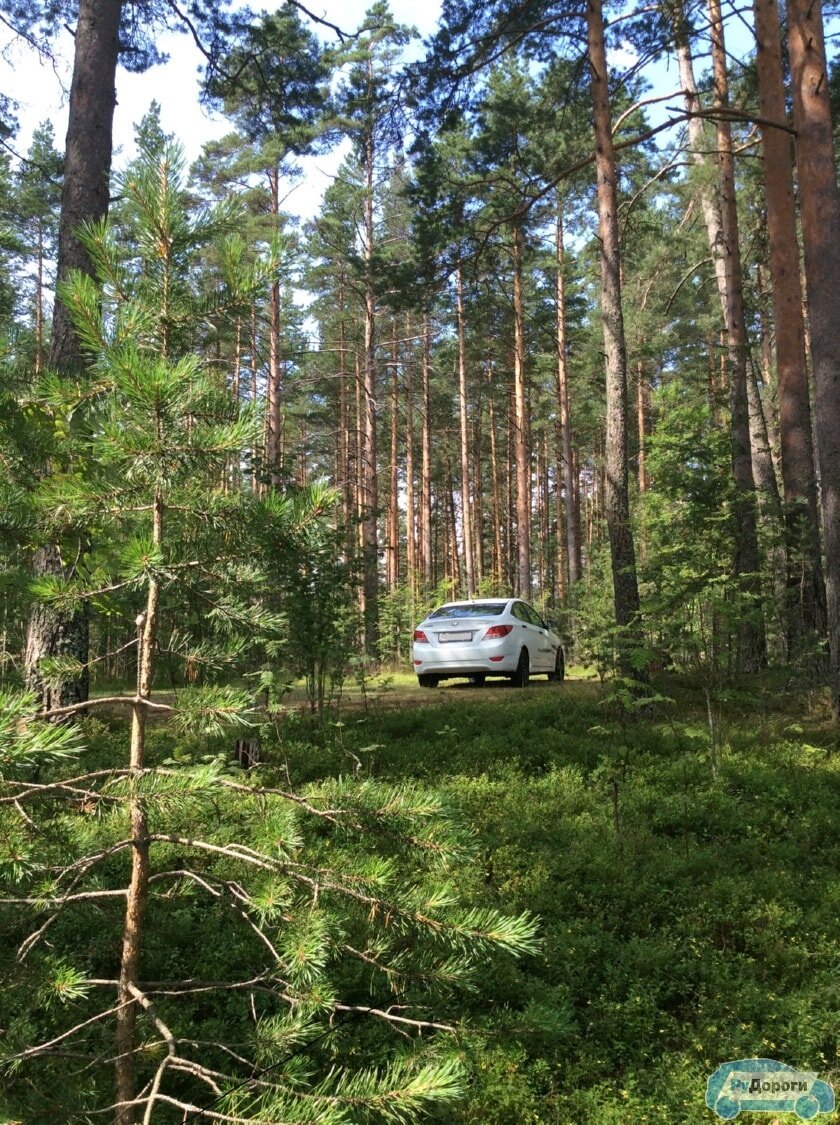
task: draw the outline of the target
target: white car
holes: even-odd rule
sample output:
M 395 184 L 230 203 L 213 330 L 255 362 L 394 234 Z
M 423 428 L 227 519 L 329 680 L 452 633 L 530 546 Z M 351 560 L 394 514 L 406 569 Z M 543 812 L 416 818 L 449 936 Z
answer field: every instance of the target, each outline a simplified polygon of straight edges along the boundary
M 483 684 L 488 676 L 508 677 L 516 687 L 526 687 L 532 674 L 546 674 L 549 680 L 562 681 L 565 673 L 564 656 L 561 640 L 534 608 L 518 598 L 495 599 L 490 598 L 448 603 L 434 610 L 415 629 L 413 637 L 413 665 L 421 687 L 435 687 L 442 679 L 467 676 L 475 684 Z

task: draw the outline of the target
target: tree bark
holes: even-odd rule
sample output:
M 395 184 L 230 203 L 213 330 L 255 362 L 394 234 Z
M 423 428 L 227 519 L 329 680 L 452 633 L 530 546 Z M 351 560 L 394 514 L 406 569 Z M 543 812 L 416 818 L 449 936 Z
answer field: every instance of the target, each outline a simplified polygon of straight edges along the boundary
M 555 231 L 556 270 L 555 319 L 557 358 L 557 370 L 556 389 L 565 509 L 566 556 L 565 563 L 568 579 L 566 586 L 568 597 L 573 600 L 575 587 L 580 577 L 580 564 L 579 521 L 574 477 L 568 370 L 565 300 L 563 219 L 562 202 L 558 201 Z
M 92 276 L 94 267 L 75 232 L 83 222 L 104 218 L 108 210 L 114 109 L 116 104 L 115 81 L 122 0 L 79 0 L 65 157 L 65 170 L 61 201 L 56 280 L 64 280 L 75 269 Z M 69 615 L 42 605 L 37 605 L 30 616 L 24 658 L 24 674 L 27 687 L 38 695 L 41 709 L 47 710 L 84 701 L 88 696 L 88 613 L 86 608 Z M 83 366 L 82 352 L 67 309 L 58 299 L 54 305 L 49 363 L 57 373 L 70 377 Z M 86 546 L 79 542 L 73 560 L 63 558 L 57 545 L 48 545 L 36 551 L 32 565 L 36 576 L 69 577 Z M 43 658 L 67 655 L 80 663 L 84 671 L 75 677 L 45 676 L 40 667 Z
M 521 224 L 517 221 L 513 228 L 513 293 L 514 339 L 513 427 L 516 488 L 515 522 L 516 530 L 516 571 L 515 592 L 522 598 L 529 599 L 531 595 L 531 479 L 525 363 L 524 318 L 524 304 L 522 282 L 523 241 Z
M 281 297 L 279 278 L 274 278 L 270 287 L 269 306 L 268 370 L 267 377 L 265 419 L 265 472 L 268 484 L 275 488 L 281 482 L 282 439 L 282 387 L 280 353 L 281 315 L 280 311 Z M 279 189 L 280 169 L 276 166 L 269 174 L 271 213 L 276 227 L 279 222 Z
M 121 960 L 117 996 L 118 1009 L 116 1017 L 116 1087 L 118 1107 L 115 1116 L 116 1125 L 133 1125 L 136 1118 L 135 1108 L 130 1104 L 136 1097 L 135 1071 L 137 991 L 140 978 L 140 961 L 144 918 L 148 895 L 150 869 L 148 820 L 143 798 L 131 797 L 129 805 L 132 845 L 132 867 L 124 919 Z M 139 776 L 145 765 L 146 702 L 151 696 L 154 671 L 154 655 L 160 594 L 159 584 L 155 578 L 149 580 L 145 612 L 138 617 L 137 698 L 133 708 L 130 756 L 130 769 Z M 152 542 L 158 550 L 162 545 L 164 507 L 162 497 L 157 494 L 153 506 Z
M 470 476 L 469 439 L 466 358 L 466 346 L 463 293 L 463 275 L 459 264 L 456 274 L 456 301 L 458 352 L 458 380 L 461 492 L 462 533 L 465 574 L 466 596 L 471 597 L 475 591 L 473 528 Z
M 636 641 L 639 602 L 634 541 L 630 523 L 628 449 L 627 359 L 621 296 L 617 180 L 601 0 L 589 0 L 587 11 L 588 54 L 594 115 L 602 311 L 606 375 L 605 509 L 611 555 L 616 623 L 620 630 L 619 663 L 625 675 L 638 676 L 638 669 L 633 668 L 630 650 Z
M 405 465 L 406 477 L 406 555 L 407 577 L 411 601 L 413 605 L 417 587 L 417 549 L 414 438 L 414 371 L 412 354 L 410 351 L 406 362 L 405 385 L 406 417 L 406 431 L 405 435 L 406 451 Z M 408 339 L 412 339 L 411 315 L 406 315 L 406 334 Z
M 787 122 L 777 0 L 754 0 L 760 116 L 768 121 L 778 122 L 780 127 L 762 125 L 762 145 L 773 312 L 776 329 L 776 351 L 781 463 L 787 554 L 787 593 L 786 622 L 789 653 L 794 654 L 802 639 L 823 633 L 825 626 L 825 593 L 820 554 L 817 493 L 811 419 L 793 179 L 792 138 L 784 127 Z
M 840 721 L 840 333 L 840 196 L 837 185 L 821 0 L 788 0 L 789 53 L 791 70 L 796 147 L 814 391 L 814 422 L 820 481 L 832 705 L 835 717 Z
M 743 615 L 739 630 L 739 667 L 745 671 L 755 671 L 765 662 L 766 654 L 761 608 L 760 563 L 756 525 L 755 492 L 750 441 L 747 387 L 747 343 L 744 316 L 742 278 L 735 186 L 734 157 L 730 124 L 722 113 L 716 122 L 717 154 L 720 187 L 722 243 L 718 244 L 724 265 L 725 291 L 724 309 L 728 343 L 730 424 L 733 472 L 736 490 L 735 523 L 737 551 L 734 569 L 747 600 L 748 612 Z M 722 111 L 728 110 L 728 78 L 720 0 L 709 0 L 715 108 Z
M 378 509 L 376 369 L 375 362 L 376 297 L 373 268 L 374 240 L 374 173 L 375 153 L 372 133 L 368 132 L 364 146 L 364 159 L 366 182 L 364 205 L 364 363 L 362 489 L 362 565 L 363 573 L 365 650 L 369 657 L 376 655 L 379 636 Z
M 491 488 L 493 542 L 493 573 L 497 591 L 501 591 L 504 585 L 502 538 L 501 492 L 498 457 L 498 442 L 495 410 L 492 393 L 492 360 L 488 360 L 487 369 L 488 395 L 488 425 L 490 441 Z
M 429 316 L 425 314 L 423 322 L 423 342 L 421 375 L 422 417 L 421 446 L 421 546 L 423 581 L 426 593 L 430 592 L 434 583 L 432 539 L 431 502 L 431 392 L 430 388 L 431 374 L 431 328 Z
M 390 594 L 394 594 L 399 584 L 400 562 L 399 475 L 399 382 L 397 324 L 395 319 L 392 326 L 391 363 L 391 393 L 389 487 L 388 528 L 387 583 Z

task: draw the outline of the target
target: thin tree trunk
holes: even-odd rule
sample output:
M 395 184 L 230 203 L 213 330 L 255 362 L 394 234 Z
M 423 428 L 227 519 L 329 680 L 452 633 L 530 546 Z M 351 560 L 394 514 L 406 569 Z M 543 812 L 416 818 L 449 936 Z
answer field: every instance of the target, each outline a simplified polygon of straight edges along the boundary
M 781 462 L 787 542 L 787 605 L 786 620 L 789 652 L 795 652 L 803 636 L 821 635 L 825 627 L 825 594 L 820 555 L 817 494 L 811 421 L 793 181 L 792 138 L 785 128 L 786 114 L 777 0 L 754 0 L 759 102 L 762 118 L 779 123 L 780 127 L 762 126 L 762 147 L 773 307 L 775 326 Z
M 747 382 L 753 473 L 755 479 L 761 523 L 767 532 L 768 545 L 767 552 L 774 597 L 779 608 L 781 628 L 787 638 L 786 620 L 788 553 L 781 538 L 784 525 L 782 504 L 771 451 L 766 417 L 754 366 L 751 362 Z
M 374 141 L 370 131 L 365 139 L 365 164 L 366 186 L 364 205 L 364 261 L 365 265 L 364 316 L 364 342 L 363 459 L 362 466 L 363 500 L 362 508 L 364 616 L 365 650 L 370 657 L 376 655 L 379 632 L 378 600 L 379 596 L 378 551 L 377 412 L 375 350 L 376 303 L 373 268 L 374 242 Z
M 461 492 L 461 509 L 466 596 L 471 597 L 475 591 L 474 560 L 469 455 L 469 440 L 466 359 L 466 338 L 465 333 L 462 270 L 460 264 L 456 271 L 456 309 L 458 348 L 458 380 Z
M 601 0 L 589 0 L 587 11 L 588 52 L 594 113 L 602 309 L 606 373 L 605 509 L 611 554 L 616 622 L 622 634 L 619 655 L 621 670 L 628 675 L 639 676 L 633 666 L 629 649 L 635 645 L 639 604 L 635 552 L 629 508 L 627 369 L 626 348 L 621 300 L 617 181 Z
M 429 317 L 425 314 L 423 324 L 422 385 L 421 481 L 421 545 L 423 580 L 426 593 L 430 592 L 434 583 L 433 566 L 431 508 L 431 393 L 430 389 L 431 373 L 431 330 Z
M 489 387 L 488 398 L 488 424 L 490 440 L 492 522 L 493 532 L 493 571 L 497 592 L 503 588 L 502 519 L 501 517 L 501 493 L 498 464 L 498 442 L 494 403 L 492 393 L 492 361 L 488 361 L 487 372 L 487 379 Z
M 363 433 L 364 423 L 363 419 L 364 413 L 363 401 L 364 397 L 363 379 L 361 373 L 359 355 L 355 355 L 355 377 L 354 381 L 355 401 L 355 494 L 357 529 L 357 545 L 360 556 L 364 548 L 363 527 L 362 523 L 364 498 L 364 437 Z M 360 588 L 360 606 L 364 612 L 364 589 L 363 584 Z
M 473 535 L 475 550 L 475 577 L 476 589 L 482 588 L 485 571 L 484 542 L 484 523 L 485 501 L 482 471 L 483 402 L 479 386 L 475 405 L 472 440 L 473 462 L 472 475 L 475 518 L 473 524 Z
M 514 339 L 513 428 L 516 491 L 515 523 L 516 529 L 516 568 L 515 591 L 519 596 L 528 599 L 531 595 L 531 481 L 525 361 L 524 320 L 524 304 L 522 282 L 523 241 L 521 224 L 517 222 L 513 227 L 513 293 Z
M 265 472 L 269 483 L 273 486 L 279 485 L 281 478 L 281 453 L 282 399 L 280 345 L 281 317 L 280 313 L 281 299 L 279 278 L 275 278 L 270 288 L 269 307 L 269 339 L 265 429 Z M 279 222 L 279 168 L 274 168 L 269 175 L 271 212 L 275 225 Z
M 235 327 L 233 366 L 231 385 L 231 395 L 237 416 L 240 411 L 242 360 L 242 323 L 241 318 L 237 317 Z M 223 487 L 239 490 L 241 484 L 241 457 L 238 452 L 227 459 L 223 480 Z
M 701 189 L 701 202 L 726 331 L 732 460 L 737 498 L 735 516 L 737 550 L 735 573 L 743 577 L 742 588 L 757 601 L 760 593 L 758 574 L 760 564 L 755 518 L 755 483 L 752 470 L 747 389 L 747 352 L 743 308 L 742 280 L 734 184 L 734 161 L 730 128 L 727 120 L 719 120 L 717 126 L 717 156 L 719 173 L 717 190 L 708 186 Z M 689 135 L 694 163 L 703 166 L 704 133 L 690 50 L 687 42 L 680 32 L 677 51 L 686 107 L 689 113 Z M 728 107 L 728 85 L 719 0 L 709 0 L 715 80 L 715 105 L 724 110 Z M 765 656 L 763 626 L 746 613 L 743 618 L 739 633 L 739 665 L 747 671 L 762 664 Z M 718 418 L 716 376 L 713 363 L 710 394 L 714 418 Z
M 789 55 L 791 69 L 796 147 L 814 391 L 814 423 L 820 480 L 832 704 L 835 718 L 840 720 L 840 332 L 840 196 L 837 184 L 821 0 L 788 0 Z
M 537 484 L 539 537 L 537 542 L 538 558 L 539 588 L 544 595 L 553 589 L 554 582 L 554 554 L 551 550 L 549 491 L 549 471 L 550 457 L 548 445 L 548 431 L 545 430 L 541 441 L 538 445 Z
M 761 609 L 760 562 L 756 525 L 755 490 L 751 458 L 747 388 L 747 348 L 735 186 L 734 157 L 730 124 L 725 114 L 729 107 L 728 80 L 720 0 L 709 0 L 715 107 L 721 114 L 716 123 L 717 155 L 720 178 L 722 253 L 725 269 L 725 320 L 727 331 L 729 359 L 730 416 L 733 472 L 736 489 L 735 516 L 737 549 L 736 572 L 748 604 L 748 612 L 743 615 L 739 632 L 740 667 L 746 671 L 755 671 L 764 663 L 766 655 Z
M 256 307 L 252 311 L 250 344 L 251 352 L 251 400 L 253 411 L 257 413 L 259 400 L 258 365 L 259 338 Z M 251 490 L 253 494 L 260 495 L 261 485 L 258 469 L 261 453 L 259 446 L 260 439 L 255 431 L 251 453 Z
M 509 387 L 508 393 L 506 438 L 507 452 L 504 464 L 505 476 L 506 521 L 505 532 L 505 556 L 507 563 L 506 585 L 522 596 L 518 588 L 519 565 L 518 544 L 516 478 L 516 449 L 517 437 L 515 433 L 515 407 L 514 403 L 515 393 L 514 387 Z
M 407 358 L 405 376 L 406 432 L 405 438 L 406 446 L 406 553 L 407 577 L 411 600 L 413 605 L 417 589 L 417 546 L 415 476 L 414 449 L 414 374 L 413 355 L 410 351 Z M 410 314 L 406 316 L 406 334 L 408 339 L 412 340 L 412 328 Z
M 642 495 L 649 490 L 649 479 L 646 460 L 647 446 L 647 438 L 650 431 L 649 410 L 649 387 L 645 376 L 643 364 L 640 359 L 637 364 L 636 375 L 636 396 L 637 418 L 638 448 L 638 462 L 637 466 L 639 491 Z
M 121 960 L 117 996 L 118 1009 L 116 1019 L 116 1082 L 118 1107 L 115 1117 L 117 1125 L 134 1125 L 135 1110 L 131 1103 L 136 1096 L 135 1071 L 137 990 L 140 978 L 140 961 L 144 918 L 148 895 L 150 867 L 149 856 L 149 830 L 143 798 L 132 797 L 129 804 L 132 844 L 132 868 L 124 919 Z M 160 590 L 157 579 L 149 579 L 145 612 L 138 618 L 137 699 L 133 709 L 130 756 L 130 768 L 138 777 L 145 765 L 145 732 L 147 713 L 146 702 L 151 696 L 154 671 L 154 657 Z M 163 502 L 159 493 L 154 499 L 152 541 L 157 550 L 161 547 L 163 534 Z
M 389 592 L 394 595 L 399 584 L 400 559 L 399 554 L 400 532 L 399 505 L 399 385 L 397 323 L 394 319 L 392 327 L 391 364 L 391 396 L 389 490 L 388 531 L 388 568 L 387 581 Z
M 556 386 L 563 487 L 565 498 L 565 525 L 566 541 L 565 564 L 568 575 L 568 595 L 571 600 L 574 596 L 574 589 L 580 577 L 580 558 L 579 523 L 574 482 L 568 367 L 565 299 L 563 218 L 562 201 L 558 201 L 555 228 L 556 271 L 555 318 L 557 357 L 557 375 Z
M 44 332 L 43 300 L 44 290 L 44 225 L 42 220 L 38 219 L 36 280 L 35 299 L 35 358 L 34 366 L 36 378 L 40 376 L 43 368 Z
M 349 537 L 352 519 L 354 514 L 351 463 L 350 407 L 348 389 L 348 353 L 346 337 L 344 277 L 342 273 L 338 289 L 339 339 L 339 458 L 340 464 L 339 477 L 341 492 L 343 521 Z

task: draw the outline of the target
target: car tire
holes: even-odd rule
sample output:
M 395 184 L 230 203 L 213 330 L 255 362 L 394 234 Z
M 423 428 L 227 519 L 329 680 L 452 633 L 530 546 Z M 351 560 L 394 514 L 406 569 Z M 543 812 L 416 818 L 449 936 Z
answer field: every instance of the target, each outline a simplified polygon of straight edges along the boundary
M 565 675 L 565 667 L 564 654 L 562 648 L 558 648 L 556 655 L 554 671 L 549 673 L 547 677 L 549 681 L 558 682 L 563 682 Z
M 528 686 L 530 677 L 529 664 L 529 657 L 527 648 L 522 648 L 517 667 L 511 678 L 511 685 L 518 688 L 524 688 Z
M 420 688 L 436 688 L 439 682 L 439 678 L 436 675 L 430 674 L 418 674 L 418 681 Z
M 481 687 L 485 685 L 486 681 L 486 675 L 482 673 L 470 675 L 470 680 L 474 686 Z

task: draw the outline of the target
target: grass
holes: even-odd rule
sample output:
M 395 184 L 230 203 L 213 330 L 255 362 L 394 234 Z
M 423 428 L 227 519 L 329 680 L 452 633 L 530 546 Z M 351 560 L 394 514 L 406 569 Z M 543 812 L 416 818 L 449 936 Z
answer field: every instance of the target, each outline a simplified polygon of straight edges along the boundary
M 653 715 L 625 717 L 601 701 L 598 683 L 574 678 L 560 686 L 538 681 L 522 692 L 498 683 L 479 689 L 455 681 L 426 692 L 397 675 L 360 708 L 357 700 L 319 727 L 306 715 L 289 711 L 279 723 L 268 753 L 282 757 L 293 779 L 301 784 L 332 773 L 358 773 L 399 782 L 419 779 L 437 787 L 459 806 L 473 827 L 480 861 L 459 880 L 460 891 L 476 902 L 538 913 L 543 927 L 543 956 L 494 969 L 480 993 L 467 1002 L 466 1016 L 474 1031 L 462 1042 L 475 1074 L 469 1100 L 445 1120 L 475 1123 L 692 1123 L 718 1120 L 703 1104 L 707 1076 L 723 1061 L 766 1056 L 836 1079 L 840 1077 L 840 819 L 840 754 L 822 701 L 813 695 L 784 693 L 770 677 L 756 682 L 723 710 L 723 743 L 716 777 L 712 773 L 700 694 L 684 683 L 666 685 L 676 701 Z

